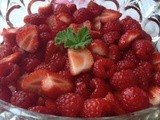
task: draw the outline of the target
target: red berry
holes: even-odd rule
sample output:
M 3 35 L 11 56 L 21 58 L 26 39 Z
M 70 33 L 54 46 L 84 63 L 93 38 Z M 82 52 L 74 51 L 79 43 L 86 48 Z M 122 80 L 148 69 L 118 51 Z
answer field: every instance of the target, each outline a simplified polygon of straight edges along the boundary
M 50 32 L 51 31 L 48 25 L 45 24 L 41 24 L 38 26 L 39 30 L 40 33 L 45 32 Z
M 8 55 L 12 54 L 12 48 L 11 50 L 10 46 L 6 45 L 1 45 L 0 48 L 0 52 L 1 50 L 0 55 L 0 59 L 1 59 L 8 56 Z
M 160 72 L 155 72 L 154 77 L 154 82 L 156 85 L 160 86 Z
M 10 100 L 12 93 L 10 89 L 6 86 L 0 86 L 0 99 L 7 102 L 10 102 Z
M 27 24 L 39 25 L 45 23 L 46 17 L 43 15 L 36 13 L 32 14 L 30 14 L 25 16 L 24 18 L 24 22 Z
M 103 35 L 103 39 L 106 43 L 108 45 L 112 44 L 116 42 L 118 42 L 116 41 L 120 39 L 120 34 L 116 31 L 110 31 L 112 32 L 108 32 Z
M 53 72 L 57 72 L 57 70 L 55 66 L 49 63 L 43 63 L 39 64 L 38 66 L 36 66 L 34 70 L 37 71 L 35 70 L 45 69 Z
M 77 10 L 73 13 L 73 16 L 74 22 L 80 24 L 78 23 L 82 23 L 86 21 L 86 20 L 90 20 L 92 17 L 92 13 L 86 8 L 81 8 Z
M 81 110 L 83 106 L 83 102 L 84 102 L 82 98 L 79 94 L 73 93 L 68 93 L 64 94 L 58 97 L 56 101 L 57 110 L 58 114 L 62 116 L 73 117 L 79 116 Z
M 52 6 L 52 4 L 50 3 L 44 6 L 42 6 L 38 8 L 38 12 L 39 14 L 47 16 L 53 13 Z
M 135 77 L 133 71 L 128 69 L 129 70 L 126 69 L 125 71 L 125 69 L 118 72 L 115 72 L 110 80 L 110 84 L 114 87 L 113 88 L 119 91 L 121 91 L 128 87 L 131 87 L 136 85 L 136 82 Z
M 12 104 L 22 108 L 27 108 L 31 107 L 35 105 L 38 99 L 38 96 L 32 93 L 28 93 L 23 91 L 18 91 L 16 92 L 12 95 L 10 102 L 12 103 L 10 104 Z
M 90 98 L 101 98 L 105 97 L 106 93 L 107 94 L 109 90 L 109 86 L 106 82 L 105 84 L 105 80 L 104 82 L 103 80 L 98 78 L 95 78 L 91 80 L 90 83 L 90 88 L 92 92 Z
M 112 69 L 114 66 L 114 64 L 112 60 L 105 58 L 104 59 L 100 59 L 95 62 L 93 68 L 93 73 L 94 73 L 96 77 L 104 79 L 109 78 L 113 75 L 114 71 L 114 69 Z
M 148 60 L 152 54 L 154 50 L 154 47 L 152 42 L 148 40 L 142 39 L 141 40 L 137 40 L 133 42 L 132 47 L 137 57 L 142 60 Z
M 45 106 L 41 106 L 40 105 L 36 106 L 30 107 L 27 109 L 33 112 L 41 113 L 46 114 L 52 114 L 52 111 L 48 108 Z
M 121 56 L 121 52 L 118 46 L 119 45 L 111 44 L 109 47 L 108 58 L 114 61 L 116 61 L 120 60 Z
M 138 23 L 139 22 L 129 16 L 128 16 L 126 17 L 122 20 L 121 21 L 122 26 L 123 28 L 124 33 L 125 32 L 129 30 L 138 30 L 138 31 L 142 30 L 141 25 Z
M 147 108 L 150 106 L 149 103 L 149 98 L 146 92 L 145 92 L 141 89 L 137 87 L 131 87 L 127 88 L 121 93 L 122 97 L 122 104 L 127 111 L 132 112 L 133 112 Z
M 60 13 L 64 12 L 70 14 L 70 9 L 65 5 L 67 4 L 61 3 L 60 4 L 56 4 L 54 8 L 54 14 L 57 15 Z
M 95 16 L 96 16 L 100 15 L 105 8 L 103 6 L 99 5 L 96 3 L 92 1 L 90 1 L 87 6 L 87 7 L 91 13 Z
M 71 15 L 77 10 L 77 6 L 74 4 L 67 4 L 67 8 L 68 7 L 71 14 Z

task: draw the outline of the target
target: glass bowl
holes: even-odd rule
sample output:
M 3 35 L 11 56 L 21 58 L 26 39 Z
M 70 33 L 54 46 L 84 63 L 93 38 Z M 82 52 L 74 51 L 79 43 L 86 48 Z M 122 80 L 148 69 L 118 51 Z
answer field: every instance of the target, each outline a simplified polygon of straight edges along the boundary
M 154 44 L 158 51 L 160 52 L 160 1 L 158 0 L 147 0 L 149 1 L 143 0 L 94 0 L 95 2 L 104 6 L 110 9 L 118 10 L 119 11 L 123 14 L 121 18 L 123 18 L 128 15 L 139 21 L 143 29 L 144 30 L 151 35 Z M 39 6 L 42 6 L 50 2 L 55 3 L 74 3 L 76 4 L 78 8 L 83 7 L 85 7 L 90 0 L 0 0 L 0 32 L 1 32 L 3 28 L 15 27 L 19 27 L 23 25 L 23 17 L 28 14 L 37 12 Z M 51 115 L 46 115 L 38 113 L 35 113 L 15 106 L 0 100 L 0 120 L 76 120 L 83 120 L 83 118 L 74 118 L 62 117 Z M 159 120 L 160 118 L 160 106 L 153 106 L 153 107 L 143 110 L 129 114 L 121 116 L 111 117 L 91 118 L 86 119 L 88 120 L 119 120 L 123 119 L 128 120 Z M 2 36 L 0 36 L 0 43 L 4 42 L 3 41 Z

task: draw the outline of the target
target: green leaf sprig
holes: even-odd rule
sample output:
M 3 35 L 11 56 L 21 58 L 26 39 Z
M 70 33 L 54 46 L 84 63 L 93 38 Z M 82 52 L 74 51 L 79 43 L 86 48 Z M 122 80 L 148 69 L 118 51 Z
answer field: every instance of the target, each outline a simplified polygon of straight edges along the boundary
M 65 48 L 78 49 L 80 48 L 81 49 L 85 48 L 88 44 L 90 44 L 92 39 L 90 35 L 89 29 L 86 27 L 84 27 L 80 28 L 78 32 L 76 33 L 74 33 L 73 29 L 70 27 L 68 27 L 67 30 L 61 31 L 57 33 L 57 35 L 55 39 L 55 44 L 57 45 L 64 44 L 64 46 Z

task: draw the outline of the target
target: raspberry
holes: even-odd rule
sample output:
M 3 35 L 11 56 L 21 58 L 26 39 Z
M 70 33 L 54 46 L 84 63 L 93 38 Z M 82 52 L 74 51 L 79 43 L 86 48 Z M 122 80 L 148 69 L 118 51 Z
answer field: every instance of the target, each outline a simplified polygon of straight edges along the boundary
M 92 13 L 90 11 L 89 12 L 87 8 L 81 8 L 77 10 L 73 13 L 73 16 L 74 22 L 80 24 L 78 23 L 82 23 L 86 21 L 86 20 L 90 20 L 92 17 Z
M 17 64 L 11 63 L 7 63 L 3 65 L 5 66 L 3 67 L 7 68 L 2 70 L 4 74 L 1 76 L 0 77 L 0 84 L 3 85 L 8 85 L 16 81 L 20 76 L 20 68 Z M 4 70 L 6 71 L 3 71 Z
M 100 5 L 99 5 L 96 3 L 92 1 L 90 1 L 87 6 L 87 7 L 91 13 L 95 16 L 97 16 L 101 14 L 104 9 L 104 7 Z
M 51 99 L 47 99 L 45 102 L 45 106 L 47 107 L 50 112 L 50 113 L 55 114 L 56 114 L 56 106 L 55 101 L 54 101 Z
M 67 8 L 68 7 L 71 14 L 71 15 L 77 10 L 77 6 L 74 4 L 67 4 Z
M 114 61 L 116 61 L 120 60 L 121 56 L 121 52 L 118 46 L 119 45 L 111 44 L 109 47 L 108 58 Z
M 24 71 L 27 72 L 32 72 L 35 68 L 37 66 L 42 62 L 38 59 L 34 58 L 26 58 L 22 60 L 20 64 L 22 66 Z
M 121 93 L 122 97 L 122 104 L 127 111 L 132 112 L 133 112 L 147 108 L 150 106 L 149 103 L 149 99 L 147 93 L 142 90 L 141 88 L 135 87 L 131 87 L 127 88 Z
M 81 82 L 77 82 L 75 88 L 75 93 L 79 94 L 85 101 L 88 97 L 89 99 L 90 93 L 90 91 L 87 85 L 82 81 Z
M 112 32 L 108 32 L 103 35 L 103 39 L 106 43 L 108 45 L 115 43 L 116 41 L 120 39 L 120 34 L 116 31 L 110 31 Z
M 104 34 L 109 32 L 116 31 L 120 34 L 121 34 L 122 28 L 121 30 L 122 26 L 120 22 L 121 21 L 116 20 L 117 21 L 113 21 L 107 22 L 104 24 L 102 32 L 104 33 Z
M 48 114 L 52 114 L 52 113 L 46 106 L 42 106 L 38 105 L 39 106 L 29 107 L 28 110 L 39 113 Z
M 16 91 L 12 96 L 10 101 L 11 103 L 12 104 L 22 108 L 26 108 L 26 109 L 35 105 L 38 99 L 38 96 L 32 93 L 28 93 L 23 91 Z
M 106 93 L 107 94 L 109 90 L 109 85 L 103 81 L 104 80 L 97 78 L 95 78 L 91 80 L 90 83 L 90 88 L 92 91 L 90 98 L 101 98 L 105 97 Z
M 0 52 L 1 50 L 0 55 L 0 59 L 5 57 L 11 54 L 12 54 L 12 48 L 11 50 L 10 46 L 6 45 L 1 45 L 0 48 Z
M 25 16 L 24 18 L 24 22 L 27 24 L 39 25 L 45 23 L 46 17 L 43 15 L 37 14 L 39 13 L 33 13 L 35 14 L 30 14 Z
M 156 72 L 154 75 L 154 83 L 159 86 L 160 86 L 160 72 Z
M 0 99 L 7 102 L 10 102 L 10 100 L 12 93 L 10 89 L 6 86 L 0 86 Z
M 119 71 L 123 69 L 134 69 L 135 67 L 135 65 L 132 61 L 128 60 L 121 60 L 117 62 L 116 67 L 117 71 Z
M 48 25 L 45 24 L 41 24 L 38 26 L 39 30 L 40 33 L 45 32 L 50 32 L 51 31 Z
M 112 109 L 109 103 L 108 105 L 107 103 L 104 99 L 98 98 L 91 98 L 93 99 L 88 99 L 84 101 L 84 103 L 82 111 L 82 117 L 88 118 L 89 117 L 93 117 L 91 118 L 96 117 L 102 117 L 107 114 L 110 114 L 110 111 L 112 111 Z
M 67 4 L 59 3 L 61 4 L 57 4 L 54 9 L 54 14 L 57 15 L 60 13 L 64 12 L 70 14 L 70 10 L 69 9 L 66 5 Z
M 83 104 L 83 100 L 79 94 L 73 93 L 67 93 L 65 94 L 64 94 L 58 97 L 56 101 L 57 109 L 59 115 L 64 116 L 70 117 L 74 117 L 78 116 L 82 108 Z
M 42 63 L 36 67 L 35 68 L 34 70 L 37 71 L 35 70 L 45 69 L 53 72 L 57 72 L 58 71 L 56 67 L 54 65 L 47 63 Z
M 112 75 L 114 76 L 110 79 L 110 83 L 113 87 L 114 88 L 119 91 L 121 91 L 128 87 L 131 87 L 136 85 L 135 77 L 133 71 L 128 69 L 129 70 L 125 70 L 125 69 L 118 72 L 116 72 Z
M 123 28 L 123 32 L 125 32 L 129 30 L 136 30 L 141 31 L 142 30 L 141 25 L 138 23 L 139 22 L 129 16 L 128 16 L 126 17 L 122 20 L 121 19 L 121 23 Z
M 100 59 L 95 62 L 93 68 L 93 73 L 94 73 L 96 77 L 104 79 L 109 78 L 113 75 L 114 71 L 114 69 L 112 69 L 114 65 L 113 61 L 109 59 L 105 58 L 104 59 Z
M 143 39 L 139 39 L 141 40 L 137 40 L 133 42 L 132 46 L 133 50 L 138 58 L 142 60 L 148 60 L 153 52 L 154 51 L 154 47 L 151 41 Z
M 42 15 L 48 16 L 52 14 L 53 12 L 52 8 L 52 4 L 50 3 L 46 5 L 38 8 L 38 13 Z
M 50 41 L 52 39 L 52 35 L 48 32 L 41 32 L 39 36 L 41 46 L 44 48 L 45 48 L 45 47 L 49 40 Z

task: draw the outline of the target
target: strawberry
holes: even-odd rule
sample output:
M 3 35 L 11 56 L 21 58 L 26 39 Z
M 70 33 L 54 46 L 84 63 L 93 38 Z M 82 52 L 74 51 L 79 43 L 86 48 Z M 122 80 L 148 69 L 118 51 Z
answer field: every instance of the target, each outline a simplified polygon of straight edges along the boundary
M 137 21 L 129 16 L 128 16 L 123 19 L 121 21 L 122 26 L 123 30 L 124 33 L 129 30 L 132 30 L 137 31 L 135 30 L 140 31 L 142 30 L 141 26 L 138 21 Z
M 14 92 L 12 96 L 10 101 L 11 103 L 12 104 L 22 108 L 27 108 L 31 107 L 35 105 L 37 100 L 38 100 L 38 96 L 36 94 L 24 92 L 25 91 L 18 91 Z
M 71 4 L 67 4 L 67 8 L 68 7 L 71 14 L 72 15 L 77 9 L 77 8 L 76 4 L 75 4 L 69 3 Z
M 102 11 L 100 18 L 102 23 L 106 23 L 111 21 L 118 20 L 121 16 L 122 14 L 119 12 L 114 10 L 108 9 L 106 9 Z
M 24 22 L 27 24 L 39 25 L 44 23 L 46 19 L 47 18 L 43 15 L 36 13 L 32 14 L 30 14 L 25 16 L 24 18 Z
M 133 71 L 128 69 L 124 70 L 126 69 L 119 71 L 120 72 L 115 72 L 110 80 L 110 83 L 113 88 L 119 91 L 121 91 L 125 89 L 126 88 L 131 87 L 136 85 L 135 77 Z
M 45 105 L 52 114 L 56 114 L 56 104 L 54 100 L 53 102 L 53 100 L 48 98 L 47 100 L 46 98 Z
M 154 70 L 156 71 L 160 71 L 160 63 L 159 63 L 155 65 L 154 66 Z
M 110 45 L 116 42 L 120 39 L 120 34 L 116 31 L 110 31 L 112 32 L 108 32 L 104 34 L 103 35 L 103 39 L 107 45 Z
M 149 94 L 148 92 L 149 96 L 149 101 L 151 105 L 159 105 L 160 103 L 160 87 L 155 85 L 153 85 L 153 86 L 149 88 Z
M 92 53 L 97 54 L 103 56 L 107 56 L 108 52 L 108 47 L 103 40 L 99 39 L 94 39 L 90 45 L 89 47 Z
M 91 20 L 86 20 L 86 21 L 82 23 L 84 27 L 87 27 L 90 31 L 92 29 L 92 25 L 90 21 Z
M 33 112 L 41 113 L 46 114 L 52 114 L 52 111 L 45 106 L 38 105 L 36 106 L 30 107 L 27 109 Z
M 0 64 L 5 63 L 6 63 L 10 62 L 15 63 L 19 61 L 22 55 L 21 52 L 17 52 L 13 53 L 1 59 L 0 60 Z
M 84 101 L 83 100 L 79 94 L 73 93 L 68 93 L 64 94 L 58 97 L 56 101 L 57 110 L 58 114 L 62 116 L 73 117 L 78 117 L 83 106 Z
M 92 13 L 90 11 L 89 12 L 87 8 L 81 8 L 77 10 L 73 13 L 73 16 L 74 22 L 79 24 L 85 22 L 86 20 L 90 20 L 92 17 Z
M 103 58 L 101 59 L 100 59 L 96 61 L 95 62 L 93 68 L 93 72 L 96 77 L 103 79 L 110 78 L 113 74 L 115 72 L 114 69 L 114 62 L 111 60 L 107 58 Z
M 113 20 L 115 21 L 110 21 L 106 22 L 103 26 L 102 31 L 104 34 L 108 32 L 110 32 L 117 31 L 120 35 L 122 32 L 122 28 L 121 30 L 122 27 L 121 22 L 118 20 Z
M 70 66 L 70 71 L 72 75 L 77 75 L 81 73 L 81 72 L 85 72 L 90 70 L 94 62 L 93 59 L 93 57 L 90 51 L 86 48 L 87 49 L 79 49 L 75 50 L 71 49 L 68 49 L 68 55 Z
M 0 86 L 0 99 L 7 102 L 10 102 L 10 97 L 11 99 L 12 94 L 11 90 L 6 86 Z
M 95 78 L 91 80 L 90 83 L 90 88 L 92 92 L 90 98 L 101 98 L 105 97 L 106 93 L 107 94 L 109 90 L 109 85 L 103 81 L 104 80 L 97 78 Z
M 149 98 L 146 92 L 141 89 L 142 88 L 134 87 L 129 87 L 122 91 L 121 96 L 122 94 L 122 104 L 125 109 L 130 112 L 133 112 L 147 108 L 150 106 L 149 102 Z
M 82 111 L 82 117 L 88 118 L 99 117 L 103 117 L 108 114 L 111 114 L 112 109 L 110 104 L 107 103 L 104 99 L 100 98 L 91 98 L 93 99 L 88 99 L 84 101 L 84 103 Z
M 38 70 L 37 70 L 31 73 L 22 79 L 21 86 L 23 90 L 29 92 L 38 93 L 38 94 L 42 93 L 41 84 L 42 80 L 46 78 L 46 77 L 53 76 L 52 74 L 53 73 L 49 71 L 44 69 L 40 69 Z
M 92 20 L 92 25 L 94 29 L 94 30 L 99 31 L 97 30 L 101 30 L 102 26 L 100 19 L 100 17 L 98 16 L 96 17 Z
M 61 74 L 54 73 L 49 74 L 51 75 L 47 75 L 42 79 L 41 83 L 41 87 L 42 91 L 45 95 L 54 99 L 58 97 L 58 96 L 67 92 L 73 91 L 72 90 L 73 86 L 70 80 L 65 79 L 67 78 L 62 78 L 64 77 L 59 75 Z
M 90 31 L 90 35 L 91 35 L 93 39 L 98 39 L 102 37 L 102 35 L 100 31 L 92 30 Z
M 92 1 L 90 1 L 87 5 L 87 9 L 95 16 L 100 15 L 105 8 L 103 6 L 99 5 L 96 3 Z
M 68 14 L 64 12 L 62 12 L 60 13 L 55 17 L 64 23 L 68 25 L 72 23 L 72 17 Z
M 111 108 L 111 110 L 110 110 L 112 114 L 118 115 L 122 115 L 126 113 L 126 112 L 123 107 L 120 103 L 119 101 L 113 93 L 109 92 L 108 93 L 104 98 L 105 101 L 109 104 L 110 104 Z
M 132 46 L 133 50 L 138 58 L 142 60 L 148 60 L 154 51 L 154 47 L 152 42 L 148 40 L 142 39 L 134 41 L 133 42 Z
M 25 26 L 24 26 L 19 29 L 18 29 L 16 37 L 16 41 L 18 46 L 22 49 L 28 52 L 33 53 L 37 51 L 39 45 L 38 34 L 38 27 L 34 25 L 27 25 Z
M 44 6 L 42 6 L 38 8 L 38 13 L 42 15 L 48 16 L 52 14 L 53 12 L 52 8 L 52 4 L 50 3 Z
M 131 42 L 137 39 L 141 34 L 141 32 L 139 31 L 128 31 L 124 33 L 121 37 L 118 44 L 119 48 L 123 50 L 130 47 Z

